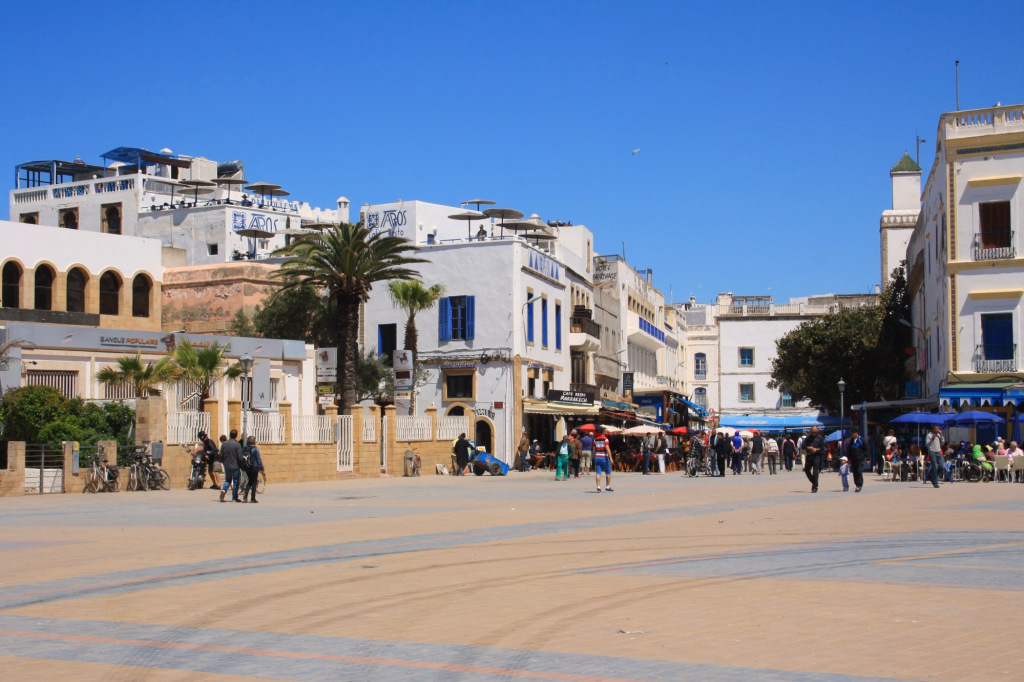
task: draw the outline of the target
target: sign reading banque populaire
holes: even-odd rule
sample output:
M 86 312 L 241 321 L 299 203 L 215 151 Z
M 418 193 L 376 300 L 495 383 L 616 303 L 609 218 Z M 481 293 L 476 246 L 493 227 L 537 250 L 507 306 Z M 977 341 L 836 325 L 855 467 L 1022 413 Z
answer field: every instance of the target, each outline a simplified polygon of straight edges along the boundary
M 566 403 L 591 405 L 594 401 L 594 394 L 581 392 L 554 390 L 549 390 L 547 396 L 548 402 L 561 402 Z

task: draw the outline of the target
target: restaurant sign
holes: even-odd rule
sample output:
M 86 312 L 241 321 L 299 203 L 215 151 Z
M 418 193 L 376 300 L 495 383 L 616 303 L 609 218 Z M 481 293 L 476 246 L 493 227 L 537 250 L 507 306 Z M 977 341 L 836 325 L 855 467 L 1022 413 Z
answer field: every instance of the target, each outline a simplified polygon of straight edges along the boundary
M 549 390 L 547 396 L 548 402 L 558 402 L 585 405 L 592 405 L 594 401 L 594 394 L 573 391 Z

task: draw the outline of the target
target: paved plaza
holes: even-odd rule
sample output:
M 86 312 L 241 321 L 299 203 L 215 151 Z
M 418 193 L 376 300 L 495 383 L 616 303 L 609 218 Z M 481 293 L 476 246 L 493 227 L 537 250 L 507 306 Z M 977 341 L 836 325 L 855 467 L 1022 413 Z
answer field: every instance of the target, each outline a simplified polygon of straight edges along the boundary
M 463 478 L 435 476 L 278 485 L 271 482 L 259 505 L 220 503 L 214 490 L 0 498 L 4 526 L 0 533 L 0 669 L 4 680 L 421 680 L 425 681 L 562 680 L 1007 680 L 1024 680 L 1024 485 L 999 482 L 932 486 L 885 482 L 870 474 L 863 493 L 843 493 L 837 475 L 823 475 L 822 491 L 812 495 L 802 473 L 689 479 L 681 475 L 614 475 L 615 492 L 596 493 L 592 476 L 558 483 L 546 472 Z

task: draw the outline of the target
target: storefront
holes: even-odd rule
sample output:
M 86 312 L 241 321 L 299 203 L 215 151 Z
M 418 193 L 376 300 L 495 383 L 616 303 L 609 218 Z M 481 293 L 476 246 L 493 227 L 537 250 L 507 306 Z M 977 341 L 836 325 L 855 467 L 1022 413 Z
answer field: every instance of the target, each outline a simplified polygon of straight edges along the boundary
M 594 394 L 569 391 L 550 390 L 547 395 L 548 399 L 544 401 L 524 399 L 523 403 L 524 421 L 529 439 L 538 440 L 545 451 L 551 451 L 563 434 L 584 423 L 592 423 L 600 414 L 600 403 L 594 403 Z

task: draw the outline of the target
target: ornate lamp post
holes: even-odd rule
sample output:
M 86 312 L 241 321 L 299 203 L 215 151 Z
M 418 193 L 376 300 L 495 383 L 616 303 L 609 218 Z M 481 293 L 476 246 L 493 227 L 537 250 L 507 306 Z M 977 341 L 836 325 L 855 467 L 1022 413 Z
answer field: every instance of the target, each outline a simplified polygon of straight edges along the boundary
M 251 392 L 248 378 L 254 362 L 252 356 L 248 353 L 244 353 L 239 360 L 239 364 L 243 372 L 242 395 L 242 436 L 243 442 L 247 434 L 247 414 L 251 407 Z
M 844 431 L 844 423 L 845 419 L 844 410 L 844 394 L 846 386 L 846 382 L 841 379 L 838 381 L 837 385 L 840 395 L 840 403 L 841 407 L 840 412 L 840 434 L 843 435 Z

